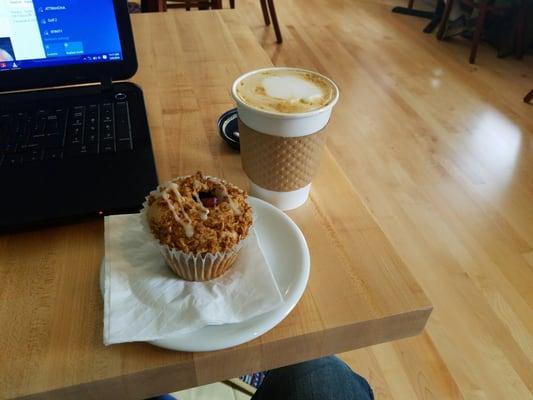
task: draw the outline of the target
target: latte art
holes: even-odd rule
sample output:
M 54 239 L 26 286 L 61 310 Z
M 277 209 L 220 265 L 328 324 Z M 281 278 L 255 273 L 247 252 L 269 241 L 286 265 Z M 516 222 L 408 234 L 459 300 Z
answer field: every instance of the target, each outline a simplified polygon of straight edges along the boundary
M 303 113 L 315 110 L 327 105 L 336 97 L 336 88 L 325 78 L 309 71 L 294 69 L 275 68 L 271 70 L 262 70 L 247 76 L 239 82 L 236 88 L 236 94 L 248 106 L 261 110 L 280 113 Z

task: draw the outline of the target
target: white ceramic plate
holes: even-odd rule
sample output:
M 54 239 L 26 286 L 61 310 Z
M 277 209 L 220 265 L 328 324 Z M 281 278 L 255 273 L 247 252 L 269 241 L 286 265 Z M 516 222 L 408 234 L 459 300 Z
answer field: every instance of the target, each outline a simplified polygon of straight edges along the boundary
M 239 323 L 208 326 L 187 334 L 177 334 L 164 339 L 148 342 L 154 345 L 169 349 L 183 351 L 209 351 L 218 350 L 238 345 L 257 338 L 277 325 L 290 313 L 301 297 L 307 284 L 310 270 L 310 255 L 305 239 L 298 227 L 285 213 L 268 203 L 250 196 L 248 200 L 254 211 L 254 225 L 259 243 L 270 266 L 284 300 L 282 306 L 267 313 Z

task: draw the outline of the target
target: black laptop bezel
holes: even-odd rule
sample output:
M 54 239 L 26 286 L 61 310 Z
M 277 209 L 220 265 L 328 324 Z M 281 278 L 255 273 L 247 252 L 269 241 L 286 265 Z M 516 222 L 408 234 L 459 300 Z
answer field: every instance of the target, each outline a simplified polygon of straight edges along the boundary
M 61 66 L 31 68 L 18 70 L 0 71 L 0 92 L 80 84 L 130 79 L 137 70 L 137 61 L 131 24 L 126 0 L 113 0 L 119 36 L 122 49 L 122 60 L 116 61 L 77 64 Z

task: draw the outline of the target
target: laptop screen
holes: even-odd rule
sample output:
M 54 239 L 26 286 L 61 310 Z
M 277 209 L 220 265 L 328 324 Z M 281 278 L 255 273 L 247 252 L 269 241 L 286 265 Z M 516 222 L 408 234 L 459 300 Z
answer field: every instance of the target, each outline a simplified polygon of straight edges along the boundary
M 77 64 L 98 63 L 121 61 L 123 56 L 118 31 L 113 0 L 0 0 L 0 72 L 12 70 Z

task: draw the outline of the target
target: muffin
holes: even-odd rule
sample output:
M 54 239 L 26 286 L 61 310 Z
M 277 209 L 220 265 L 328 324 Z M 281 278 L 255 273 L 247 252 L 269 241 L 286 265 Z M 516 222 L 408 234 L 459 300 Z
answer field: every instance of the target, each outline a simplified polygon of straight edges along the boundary
M 161 185 L 147 196 L 142 215 L 150 232 L 157 241 L 162 254 L 168 265 L 180 278 L 191 281 L 204 281 L 216 278 L 228 271 L 234 262 L 252 224 L 252 210 L 246 201 L 247 195 L 245 191 L 221 179 L 202 175 L 200 171 L 194 175 L 179 177 Z

